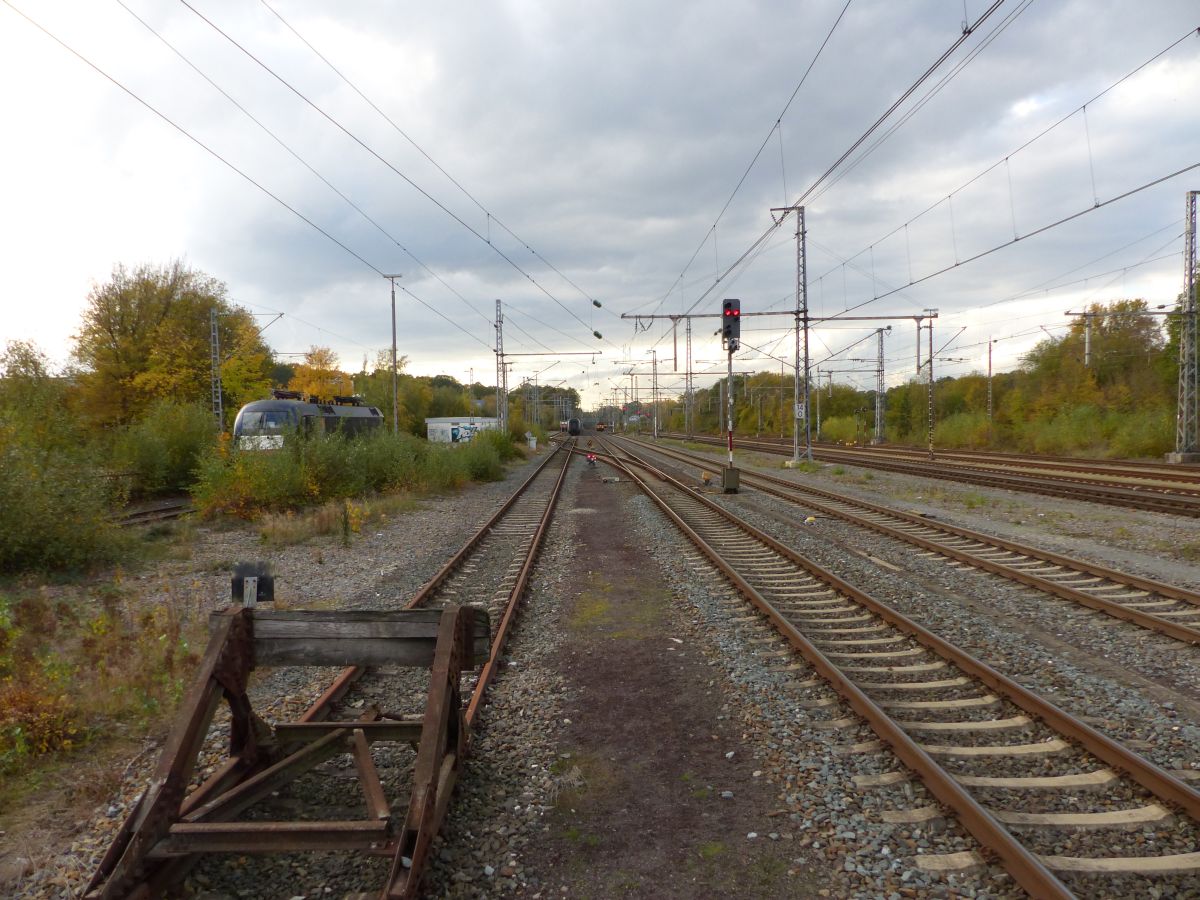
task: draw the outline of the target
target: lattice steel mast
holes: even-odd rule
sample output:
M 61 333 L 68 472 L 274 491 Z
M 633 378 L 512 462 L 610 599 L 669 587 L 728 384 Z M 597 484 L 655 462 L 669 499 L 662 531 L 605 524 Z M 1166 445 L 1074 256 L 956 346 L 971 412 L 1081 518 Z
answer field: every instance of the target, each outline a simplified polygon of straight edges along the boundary
M 1200 462 L 1200 376 L 1200 362 L 1198 358 L 1197 326 L 1197 242 L 1197 191 L 1187 192 L 1185 207 L 1184 289 L 1181 313 L 1179 343 L 1179 371 L 1176 446 L 1174 453 L 1169 455 L 1170 460 L 1176 462 Z

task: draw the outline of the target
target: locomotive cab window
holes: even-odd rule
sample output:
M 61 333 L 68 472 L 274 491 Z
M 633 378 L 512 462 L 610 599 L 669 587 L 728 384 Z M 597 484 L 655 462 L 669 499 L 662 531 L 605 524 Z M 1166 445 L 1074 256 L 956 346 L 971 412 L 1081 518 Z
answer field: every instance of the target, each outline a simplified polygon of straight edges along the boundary
M 243 414 L 239 429 L 241 433 L 249 435 L 258 434 L 278 434 L 295 425 L 289 410 L 267 410 L 265 411 L 247 411 Z

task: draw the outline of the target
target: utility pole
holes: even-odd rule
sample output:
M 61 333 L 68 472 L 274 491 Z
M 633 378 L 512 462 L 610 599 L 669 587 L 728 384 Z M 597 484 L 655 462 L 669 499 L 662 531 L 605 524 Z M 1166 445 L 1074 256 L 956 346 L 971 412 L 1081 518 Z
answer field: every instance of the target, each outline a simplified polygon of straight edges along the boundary
M 1069 311 L 1064 315 L 1083 318 L 1085 323 L 1084 367 L 1089 369 L 1091 358 L 1091 345 L 1092 325 L 1094 317 L 1106 315 L 1104 313 L 1090 312 L 1086 311 L 1077 313 Z
M 922 322 L 926 319 L 934 319 L 938 317 L 938 310 L 926 308 L 922 315 L 912 316 L 916 324 L 916 373 L 919 378 L 922 372 L 921 349 L 921 332 L 923 327 Z
M 1175 463 L 1200 463 L 1200 367 L 1197 320 L 1197 284 L 1198 280 L 1197 261 L 1197 191 L 1189 191 L 1185 201 L 1184 293 L 1181 311 L 1179 350 L 1179 371 L 1176 446 L 1175 451 L 1167 455 L 1167 461 Z
M 812 438 L 811 419 L 808 413 L 810 402 L 809 371 L 809 328 L 810 322 L 807 298 L 805 208 L 802 204 L 789 207 L 771 209 L 773 221 L 775 212 L 782 213 L 776 223 L 781 224 L 789 212 L 796 212 L 796 236 L 797 252 L 795 325 L 796 329 L 795 376 L 795 407 L 792 466 L 800 462 L 800 420 L 804 419 L 805 443 L 805 459 L 812 462 Z M 799 399 L 802 376 L 804 388 L 804 401 L 802 406 Z M 803 347 L 803 367 L 801 367 L 801 343 Z
M 817 390 L 815 394 L 816 407 L 815 411 L 816 417 L 816 432 L 818 440 L 820 439 L 821 427 L 820 399 L 821 397 L 821 383 L 820 385 L 821 373 L 818 366 L 817 373 Z M 831 389 L 831 380 L 830 382 L 830 391 Z
M 654 439 L 658 439 L 658 417 L 659 413 L 658 402 L 657 356 L 657 350 L 652 348 L 651 352 L 652 358 L 652 380 L 651 393 L 652 415 L 652 435 Z
M 990 446 L 994 441 L 993 430 L 993 348 L 996 339 L 989 338 L 988 345 L 988 369 L 987 392 L 988 435 Z
M 503 317 L 501 300 L 497 298 L 495 327 L 496 333 L 496 363 L 497 367 L 496 412 L 499 430 L 503 434 L 508 434 L 508 405 L 507 372 L 503 342 Z
M 685 429 L 690 440 L 694 436 L 694 420 L 695 416 L 694 403 L 694 387 L 692 371 L 692 327 L 691 320 L 689 316 L 686 321 L 686 362 L 685 385 L 686 400 L 685 415 Z
M 928 366 L 929 370 L 928 375 L 927 400 L 928 407 L 927 415 L 928 459 L 934 461 L 934 357 L 932 345 L 933 331 L 933 323 L 931 319 L 928 326 Z
M 210 309 L 211 377 L 212 409 L 218 432 L 223 432 L 222 384 L 221 379 L 218 316 L 216 305 Z
M 391 364 L 393 413 L 392 417 L 393 431 L 394 435 L 398 434 L 398 383 L 397 360 L 397 337 L 395 291 L 395 280 L 403 276 L 400 274 L 386 274 L 382 276 L 389 280 L 391 287 Z
M 875 432 L 873 443 L 877 445 L 885 442 L 884 426 L 885 369 L 884 364 L 884 331 L 890 332 L 892 326 L 876 329 L 878 340 L 877 365 L 877 382 L 875 408 L 874 412 L 875 418 Z
M 784 396 L 784 392 L 783 387 L 785 379 L 785 366 L 781 359 L 781 376 L 779 390 L 779 412 L 780 434 L 781 441 L 785 437 L 784 424 L 785 417 Z

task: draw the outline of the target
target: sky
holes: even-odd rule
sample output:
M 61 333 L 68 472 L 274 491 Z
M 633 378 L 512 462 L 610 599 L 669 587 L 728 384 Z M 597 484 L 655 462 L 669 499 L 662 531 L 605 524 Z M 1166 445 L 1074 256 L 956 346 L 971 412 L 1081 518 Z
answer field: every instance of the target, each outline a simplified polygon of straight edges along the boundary
M 260 0 L 0 0 L 0 297 L 0 341 L 32 340 L 59 366 L 67 363 L 87 294 L 118 266 L 165 265 L 177 259 L 226 283 L 231 300 L 263 318 L 265 339 L 285 361 L 315 345 L 332 347 L 348 371 L 390 344 L 390 285 L 384 274 L 398 274 L 397 341 L 411 371 L 495 383 L 495 301 L 502 301 L 510 388 L 527 378 L 577 388 L 590 408 L 636 382 L 645 399 L 656 356 L 661 391 L 679 392 L 685 356 L 684 324 L 624 315 L 718 313 L 723 297 L 739 297 L 745 313 L 796 309 L 795 215 L 775 228 L 771 208 L 805 205 L 808 308 L 814 317 L 879 316 L 879 321 L 820 321 L 811 332 L 811 361 L 840 382 L 872 386 L 877 328 L 891 326 L 883 347 L 889 385 L 915 376 L 915 316 L 933 308 L 936 375 L 986 371 L 989 340 L 1000 372 L 1088 304 L 1132 297 L 1171 305 L 1182 289 L 1185 194 L 1199 185 L 1200 158 L 1200 12 L 1192 0 L 994 0 L 604 3 Z M 793 371 L 793 316 L 746 317 L 735 370 Z M 695 370 L 725 371 L 714 320 L 692 320 Z

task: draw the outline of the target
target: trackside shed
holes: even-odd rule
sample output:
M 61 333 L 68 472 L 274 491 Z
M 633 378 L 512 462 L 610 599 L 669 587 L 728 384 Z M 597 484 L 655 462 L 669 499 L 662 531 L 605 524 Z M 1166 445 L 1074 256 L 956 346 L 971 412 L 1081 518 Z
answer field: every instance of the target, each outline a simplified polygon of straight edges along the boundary
M 426 418 L 427 438 L 430 442 L 459 443 L 470 441 L 479 431 L 498 428 L 498 419 L 490 417 L 438 417 Z

